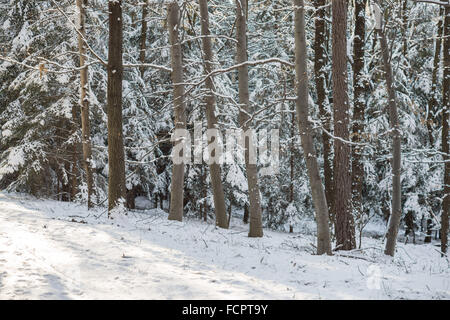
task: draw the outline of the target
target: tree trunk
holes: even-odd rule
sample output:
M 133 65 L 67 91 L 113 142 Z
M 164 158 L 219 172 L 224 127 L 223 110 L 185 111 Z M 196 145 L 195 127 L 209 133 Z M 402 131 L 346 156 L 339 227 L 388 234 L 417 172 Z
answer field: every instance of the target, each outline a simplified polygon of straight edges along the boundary
M 86 64 L 86 46 L 83 40 L 85 37 L 85 8 L 87 5 L 87 0 L 76 0 L 78 11 L 78 17 L 79 21 L 78 30 L 79 31 L 78 38 L 79 55 L 80 65 L 80 98 L 81 116 L 82 138 L 83 159 L 83 163 L 86 175 L 88 203 L 88 209 L 93 207 L 93 198 L 95 194 L 92 168 L 91 164 L 92 158 L 91 136 L 90 129 L 89 113 L 88 80 L 88 67 Z
M 178 38 L 179 23 L 180 13 L 180 9 L 177 2 L 168 3 L 168 25 L 169 37 L 171 48 L 171 58 L 172 72 L 171 76 L 173 84 L 174 114 L 175 129 L 186 129 L 186 119 L 184 101 L 184 85 L 182 84 L 183 80 L 183 71 L 181 45 Z M 169 214 L 168 219 L 182 221 L 183 213 L 184 172 L 185 170 L 184 163 L 176 164 L 174 162 L 172 170 L 172 176 Z M 174 147 L 183 141 L 179 139 L 174 142 Z
M 136 207 L 135 201 L 137 188 L 136 186 L 132 186 L 131 190 L 127 190 L 126 195 L 126 207 L 129 209 L 135 209 Z
M 123 69 L 122 53 L 123 37 L 122 4 L 122 0 L 110 0 L 108 5 L 109 9 L 109 31 L 108 54 L 108 75 L 107 98 L 108 108 L 107 112 L 108 116 L 108 163 L 109 167 L 108 184 L 108 206 L 109 210 L 108 214 L 123 201 L 125 201 L 125 169 L 122 118 L 122 91 Z
M 250 144 L 254 143 L 254 137 L 250 134 L 249 139 L 246 139 L 244 152 L 248 186 L 250 208 L 249 212 L 250 218 L 249 237 L 263 237 L 262 220 L 262 215 L 260 193 L 258 182 L 258 177 L 257 166 L 249 158 L 249 152 Z M 236 62 L 240 64 L 247 61 L 247 23 L 248 5 L 247 0 L 236 0 L 236 29 L 237 45 Z M 239 122 L 242 130 L 245 132 L 251 128 L 249 121 L 250 118 L 248 72 L 248 65 L 243 65 L 238 68 L 239 88 L 239 101 L 240 105 Z
M 363 76 L 364 70 L 364 56 L 365 52 L 364 48 L 365 40 L 365 9 L 367 0 L 355 0 L 355 13 L 354 42 L 353 73 L 354 103 L 352 133 L 352 141 L 360 144 L 363 140 L 363 134 L 365 123 L 365 113 L 367 89 L 367 83 Z M 360 220 L 363 214 L 362 201 L 362 193 L 364 181 L 364 169 L 362 161 L 362 155 L 363 149 L 361 146 L 355 145 L 353 149 L 352 172 L 352 196 L 354 212 Z
M 407 9 L 408 1 L 411 1 L 409 0 L 403 0 L 403 3 L 401 11 L 402 26 L 403 38 L 403 46 L 402 48 L 404 57 L 407 57 L 407 51 L 408 47 L 407 43 L 408 37 L 407 38 L 408 24 L 408 20 Z
M 424 238 L 424 243 L 431 243 L 432 239 L 432 219 L 430 218 L 429 217 L 426 221 L 426 236 Z
M 334 149 L 335 153 L 334 160 L 334 205 L 336 242 L 336 248 L 340 250 L 350 250 L 356 247 L 354 222 L 351 207 L 351 178 L 350 157 L 351 149 L 349 144 L 341 140 L 349 141 L 349 112 L 347 68 L 347 41 L 346 37 L 347 25 L 347 0 L 334 0 L 332 3 L 332 49 L 333 104 L 334 126 L 334 134 L 337 138 L 334 141 Z
M 437 26 L 438 32 L 437 37 L 435 43 L 435 49 L 433 62 L 432 81 L 431 96 L 428 109 L 427 116 L 427 127 L 430 145 L 430 148 L 433 148 L 434 144 L 433 131 L 433 119 L 436 115 L 436 109 L 438 102 L 437 95 L 437 87 L 438 73 L 440 65 L 440 61 L 442 42 L 444 12 L 444 8 L 442 6 L 440 12 L 440 16 L 443 19 L 439 19 Z
M 145 1 L 142 6 L 143 6 L 142 11 L 142 17 L 141 32 L 139 49 L 139 61 L 141 64 L 145 64 L 146 50 L 147 27 L 147 23 L 146 19 L 148 14 L 148 3 L 149 2 Z M 141 77 L 143 77 L 145 69 L 146 68 L 141 66 L 139 69 L 140 69 Z
M 217 163 L 213 163 L 209 165 L 210 171 L 211 183 L 213 191 L 214 204 L 216 216 L 216 225 L 222 228 L 228 228 L 228 222 L 225 205 L 225 201 L 221 175 L 221 166 Z M 213 55 L 209 27 L 209 17 L 207 0 L 199 0 L 201 17 L 201 23 L 202 41 L 204 57 L 204 69 L 206 75 L 213 71 Z M 207 93 L 205 100 L 208 129 L 218 129 L 217 120 L 215 114 L 215 105 L 216 103 L 214 93 L 214 83 L 212 78 L 208 77 L 205 82 Z M 213 141 L 208 141 L 209 143 Z
M 246 225 L 248 222 L 249 218 L 249 214 L 248 205 L 246 204 L 245 203 L 244 208 L 243 221 Z
M 443 83 L 443 109 L 442 142 L 442 149 L 444 161 L 446 161 L 444 167 L 444 197 L 442 205 L 441 222 L 441 250 L 444 254 L 447 252 L 448 242 L 449 217 L 450 205 L 450 172 L 449 139 L 448 135 L 449 129 L 450 101 L 450 8 L 448 5 L 445 9 L 444 31 L 443 66 L 444 64 Z
M 290 176 L 289 195 L 288 202 L 289 204 L 293 204 L 294 200 L 294 182 L 295 178 L 294 173 L 294 162 L 295 134 L 295 129 L 296 123 L 295 114 L 293 111 L 291 114 L 290 141 L 291 140 L 289 145 L 290 149 L 289 163 L 290 167 Z M 288 226 L 291 234 L 293 231 L 293 225 Z
M 304 152 L 312 194 L 312 197 L 316 213 L 317 229 L 317 254 L 331 254 L 331 249 L 328 219 L 328 209 L 325 195 L 319 171 L 312 133 L 312 128 L 308 119 L 309 115 L 308 96 L 307 51 L 305 31 L 304 0 L 294 0 L 295 10 L 295 56 L 296 82 L 296 94 L 297 92 L 296 105 L 297 117 L 302 146 Z
M 327 59 L 325 50 L 326 42 L 325 7 L 326 0 L 315 0 L 314 3 L 316 11 L 315 26 L 314 55 L 314 71 L 317 94 L 317 99 L 321 121 L 323 128 L 329 132 L 331 132 L 331 116 L 330 111 L 326 105 L 326 83 L 327 73 L 325 68 Z M 322 133 L 323 148 L 325 193 L 331 222 L 334 223 L 333 210 L 333 179 L 332 156 L 332 141 L 329 135 L 324 130 Z
M 401 136 L 399 128 L 399 124 L 396 97 L 392 69 L 389 59 L 388 47 L 386 37 L 382 29 L 382 23 L 379 29 L 377 31 L 379 36 L 383 60 L 387 91 L 388 91 L 389 105 L 389 115 L 393 141 L 392 150 L 393 157 L 392 162 L 392 177 L 393 181 L 392 204 L 392 209 L 389 221 L 388 230 L 386 236 L 385 254 L 387 255 L 394 256 L 398 232 L 401 216 L 401 144 Z
M 70 168 L 70 164 L 69 161 L 63 160 L 64 162 L 64 167 L 62 168 L 64 175 L 62 175 L 62 198 L 61 200 L 65 202 L 69 202 L 70 201 L 71 187 L 70 172 L 71 172 Z
M 71 193 L 70 195 L 71 201 L 75 201 L 74 200 L 79 189 L 78 188 L 79 183 L 78 180 L 78 143 L 73 143 L 72 148 L 72 160 L 71 181 Z M 72 128 L 74 133 L 77 132 L 77 117 L 77 105 L 73 105 L 72 108 L 72 121 L 73 119 Z

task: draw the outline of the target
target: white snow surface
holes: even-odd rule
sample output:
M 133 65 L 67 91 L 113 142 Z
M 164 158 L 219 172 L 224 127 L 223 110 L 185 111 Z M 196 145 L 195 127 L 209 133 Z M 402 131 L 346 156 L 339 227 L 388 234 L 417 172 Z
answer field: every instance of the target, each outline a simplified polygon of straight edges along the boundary
M 263 238 L 247 238 L 248 225 L 233 219 L 229 230 L 215 228 L 213 222 L 206 223 L 192 219 L 181 222 L 168 221 L 166 212 L 158 209 L 129 212 L 127 216 L 114 220 L 107 219 L 107 213 L 102 209 L 87 211 L 85 207 L 77 204 L 35 199 L 30 196 L 0 192 L 0 299 L 450 299 L 450 275 L 448 258 L 441 257 L 434 245 L 399 244 L 395 258 L 384 257 L 382 240 L 363 238 L 363 250 L 337 253 L 333 256 L 313 256 L 315 240 L 313 236 L 266 231 Z

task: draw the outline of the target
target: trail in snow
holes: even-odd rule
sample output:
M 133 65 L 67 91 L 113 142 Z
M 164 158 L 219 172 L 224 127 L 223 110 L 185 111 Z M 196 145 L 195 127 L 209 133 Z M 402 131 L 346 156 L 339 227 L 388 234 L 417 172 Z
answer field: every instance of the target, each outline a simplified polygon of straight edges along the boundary
M 0 299 L 428 299 L 450 299 L 450 275 L 448 259 L 442 258 L 432 245 L 400 245 L 395 259 L 384 257 L 380 240 L 364 239 L 365 246 L 372 249 L 350 253 L 354 257 L 310 255 L 314 236 L 296 234 L 292 235 L 265 230 L 265 236 L 261 239 L 247 238 L 247 227 L 234 220 L 231 230 L 216 229 L 213 225 L 191 220 L 182 223 L 166 221 L 167 214 L 160 210 L 132 212 L 128 216 L 110 221 L 100 210 L 88 211 L 80 205 L 46 200 L 39 200 L 20 195 L 0 193 Z

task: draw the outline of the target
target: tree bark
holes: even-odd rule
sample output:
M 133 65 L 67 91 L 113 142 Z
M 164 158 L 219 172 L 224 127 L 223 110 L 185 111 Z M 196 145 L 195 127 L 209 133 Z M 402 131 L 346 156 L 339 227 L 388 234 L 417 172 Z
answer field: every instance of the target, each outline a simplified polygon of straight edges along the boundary
M 213 192 L 214 204 L 216 216 L 216 225 L 222 228 L 228 228 L 228 221 L 226 211 L 224 194 L 221 173 L 221 166 L 217 163 L 213 163 L 209 165 L 211 181 Z M 209 25 L 209 17 L 207 0 L 199 0 L 201 17 L 201 24 L 202 40 L 204 59 L 204 71 L 206 75 L 213 71 L 213 56 Z M 205 82 L 207 93 L 205 97 L 206 114 L 208 129 L 218 129 L 217 120 L 215 114 L 215 108 L 216 102 L 214 94 L 214 83 L 212 78 L 208 77 Z M 213 141 L 208 141 L 209 143 Z
M 109 167 L 108 184 L 108 200 L 109 216 L 113 209 L 119 205 L 121 201 L 125 201 L 125 195 L 126 191 L 125 184 L 125 169 L 122 118 L 122 95 L 123 63 L 122 59 L 123 49 L 123 37 L 122 4 L 122 0 L 110 0 L 108 5 L 109 15 L 109 30 L 108 53 L 108 75 L 107 98 L 108 108 L 107 112 L 108 116 L 108 163 Z
M 341 140 L 349 141 L 349 112 L 347 66 L 347 40 L 346 36 L 347 26 L 347 0 L 334 0 L 332 3 L 332 43 L 333 51 L 332 56 L 333 100 L 334 134 L 337 138 L 334 141 L 334 149 L 335 153 L 334 160 L 334 204 L 336 243 L 337 250 L 350 250 L 356 247 L 354 222 L 351 207 L 351 178 L 350 157 L 351 149 L 349 144 Z
M 295 178 L 294 173 L 294 164 L 295 158 L 294 160 L 295 140 L 295 129 L 296 123 L 295 114 L 293 111 L 291 114 L 290 141 L 291 140 L 289 144 L 289 154 L 290 152 L 289 158 L 290 174 L 289 195 L 288 202 L 289 204 L 293 204 L 294 200 L 294 182 Z M 292 233 L 293 231 L 293 225 L 289 225 L 289 232 Z M 284 123 L 284 120 L 282 120 L 282 123 Z
M 168 3 L 168 25 L 169 37 L 171 48 L 171 59 L 172 71 L 171 76 L 173 84 L 174 114 L 174 122 L 175 130 L 180 129 L 186 129 L 186 120 L 184 100 L 183 70 L 181 45 L 179 41 L 178 31 L 179 27 L 180 9 L 177 2 Z M 184 163 L 176 164 L 174 162 L 172 169 L 172 175 L 169 214 L 168 219 L 182 221 L 183 214 L 184 186 L 184 174 L 185 168 Z M 174 142 L 174 147 L 183 141 L 179 139 Z
M 254 142 L 254 138 L 250 134 L 250 138 L 246 141 L 244 154 L 245 158 L 250 206 L 249 210 L 250 218 L 249 237 L 263 237 L 262 220 L 262 215 L 260 193 L 258 182 L 258 174 L 256 164 L 251 163 L 249 157 L 249 152 L 250 144 Z M 247 61 L 247 23 L 248 5 L 247 0 L 236 0 L 236 29 L 237 45 L 236 62 L 239 64 Z M 249 96 L 248 69 L 248 65 L 243 65 L 238 68 L 239 88 L 239 101 L 240 105 L 239 120 L 241 128 L 244 132 L 251 128 L 249 121 Z
M 377 31 L 379 36 L 382 54 L 387 91 L 388 91 L 389 105 L 389 112 L 390 124 L 393 142 L 392 145 L 392 152 L 393 156 L 392 163 L 392 177 L 393 181 L 392 204 L 392 209 L 389 221 L 388 230 L 386 236 L 385 254 L 387 255 L 394 256 L 399 226 L 402 212 L 401 209 L 401 135 L 399 125 L 395 87 L 394 89 L 392 68 L 390 62 L 387 42 L 385 34 L 382 28 L 383 23 Z
M 143 4 L 142 11 L 142 17 L 141 32 L 139 48 L 139 61 L 141 64 L 145 64 L 146 50 L 147 27 L 147 23 L 146 19 L 148 14 L 148 3 L 146 0 Z M 143 77 L 145 69 L 146 68 L 141 66 L 139 69 L 140 69 L 141 77 Z
M 445 8 L 441 7 L 440 12 L 440 17 L 442 17 L 437 24 L 438 34 L 435 43 L 435 49 L 433 62 L 432 81 L 431 96 L 428 109 L 427 116 L 427 127 L 430 145 L 430 148 L 433 148 L 434 143 L 433 132 L 433 117 L 435 117 L 436 109 L 438 103 L 437 92 L 437 83 L 438 77 L 437 77 L 439 69 L 441 53 L 442 41 L 443 27 L 444 13 L 444 9 Z
M 403 34 L 403 48 L 402 46 L 404 56 L 407 57 L 407 53 L 408 45 L 407 41 L 408 37 L 407 38 L 408 22 L 408 17 L 407 13 L 408 1 L 410 0 L 403 0 L 403 3 L 401 11 L 402 26 L 401 26 Z
M 365 37 L 365 9 L 367 0 L 355 0 L 355 14 L 354 37 L 353 48 L 354 46 L 353 69 L 354 104 L 352 130 L 352 142 L 359 143 L 363 142 L 363 135 L 365 123 L 365 113 L 367 89 L 367 83 L 363 76 L 365 63 L 364 60 L 365 49 L 364 51 Z M 364 179 L 364 170 L 362 160 L 363 147 L 355 145 L 353 149 L 352 168 L 352 191 L 353 209 L 357 217 L 362 218 L 363 211 L 362 204 L 362 195 Z
M 249 218 L 249 214 L 248 205 L 246 204 L 245 203 L 244 208 L 243 221 L 246 225 L 248 222 Z
M 331 114 L 326 105 L 326 83 L 327 73 L 325 68 L 327 59 L 325 50 L 326 42 L 325 7 L 326 0 L 315 0 L 314 3 L 316 11 L 315 26 L 314 55 L 314 71 L 317 95 L 317 99 L 322 126 L 326 131 L 331 132 Z M 332 141 L 329 135 L 324 130 L 322 133 L 323 148 L 325 193 L 331 222 L 334 222 L 334 218 L 332 214 L 333 202 L 333 188 Z
M 444 32 L 443 63 L 444 67 L 443 80 L 443 109 L 442 142 L 442 149 L 444 161 L 446 161 L 444 167 L 444 196 L 442 205 L 441 222 L 441 252 L 445 254 L 447 252 L 448 244 L 449 215 L 450 207 L 450 158 L 449 154 L 450 150 L 449 139 L 449 126 L 450 104 L 450 8 L 448 5 L 445 9 Z
M 71 182 L 71 191 L 70 198 L 73 202 L 79 190 L 78 185 L 79 187 L 78 176 L 78 143 L 74 142 L 72 146 L 72 159 Z M 73 119 L 72 128 L 74 133 L 77 132 L 78 127 L 77 126 L 78 119 L 77 114 L 77 105 L 73 105 L 72 108 L 72 121 Z
M 83 160 L 83 165 L 85 170 L 87 187 L 87 192 L 88 200 L 87 198 L 88 209 L 93 207 L 93 198 L 95 194 L 92 168 L 91 164 L 92 158 L 92 152 L 89 113 L 88 80 L 88 67 L 86 64 L 86 47 L 84 42 L 85 34 L 85 8 L 87 5 L 87 0 L 76 0 L 78 11 L 78 17 L 79 21 L 78 30 L 79 31 L 78 38 L 79 55 L 80 65 L 80 100 L 81 116 L 82 138 Z
M 297 93 L 296 104 L 297 117 L 303 151 L 305 156 L 313 201 L 316 213 L 317 229 L 317 254 L 331 254 L 331 247 L 328 220 L 328 209 L 325 195 L 319 171 L 312 133 L 312 128 L 309 121 L 308 90 L 307 57 L 307 51 L 305 31 L 304 4 L 304 0 L 294 0 L 295 10 L 295 56 L 296 82 L 296 89 Z

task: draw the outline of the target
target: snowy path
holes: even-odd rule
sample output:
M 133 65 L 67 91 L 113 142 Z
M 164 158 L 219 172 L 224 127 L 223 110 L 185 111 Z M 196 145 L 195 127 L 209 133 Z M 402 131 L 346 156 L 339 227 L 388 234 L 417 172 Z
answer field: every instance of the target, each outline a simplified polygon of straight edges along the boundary
M 340 257 L 314 256 L 307 252 L 314 240 L 311 236 L 285 234 L 267 231 L 263 239 L 250 239 L 246 237 L 246 226 L 237 225 L 228 230 L 221 230 L 194 220 L 181 223 L 167 221 L 165 213 L 159 210 L 139 214 L 135 212 L 126 218 L 114 220 L 115 226 L 103 216 L 94 219 L 101 211 L 88 213 L 84 208 L 74 204 L 37 200 L 23 196 L 0 193 L 0 299 L 246 299 L 399 299 L 437 298 L 450 299 L 450 276 L 448 260 L 444 259 L 430 246 L 401 245 L 396 259 L 388 259 L 379 253 L 382 246 L 377 240 L 365 239 L 367 246 L 376 248 L 358 256 L 364 259 Z

